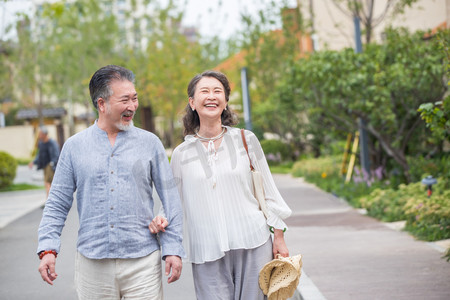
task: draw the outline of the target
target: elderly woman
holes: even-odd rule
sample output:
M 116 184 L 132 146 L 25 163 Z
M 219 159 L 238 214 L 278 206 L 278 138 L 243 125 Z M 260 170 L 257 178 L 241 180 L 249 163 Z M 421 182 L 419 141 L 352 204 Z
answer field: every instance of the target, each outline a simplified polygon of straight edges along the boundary
M 287 227 L 283 220 L 290 215 L 291 211 L 284 201 L 275 185 L 258 139 L 252 132 L 245 130 L 245 139 L 248 145 L 249 157 L 245 149 L 240 129 L 231 127 L 237 123 L 237 118 L 228 106 L 230 91 L 229 81 L 224 74 L 214 71 L 206 71 L 192 78 L 187 89 L 189 101 L 183 118 L 185 141 L 175 148 L 171 160 L 171 165 L 183 204 L 184 216 L 184 239 L 187 258 L 192 264 L 193 275 L 197 299 L 265 299 L 258 283 L 259 270 L 277 254 L 285 257 L 289 255 L 284 238 L 284 232 Z M 267 219 L 263 214 L 253 193 L 253 189 L 249 158 L 255 168 L 262 174 L 268 213 Z M 149 227 L 152 233 L 163 231 L 168 222 L 163 217 L 156 217 Z M 274 233 L 272 242 L 270 231 Z

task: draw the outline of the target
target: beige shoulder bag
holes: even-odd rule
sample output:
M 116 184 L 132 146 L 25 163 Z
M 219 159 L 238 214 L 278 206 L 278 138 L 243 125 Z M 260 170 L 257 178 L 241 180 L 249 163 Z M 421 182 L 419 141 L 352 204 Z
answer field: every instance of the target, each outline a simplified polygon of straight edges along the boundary
M 253 166 L 250 158 L 244 132 L 244 129 L 241 129 L 241 134 L 244 146 L 247 153 L 249 159 L 251 172 L 252 176 L 253 186 L 253 193 L 256 199 L 258 200 L 260 209 L 263 213 L 266 219 L 268 218 L 268 213 L 267 208 L 263 183 L 263 179 L 261 173 L 256 170 Z

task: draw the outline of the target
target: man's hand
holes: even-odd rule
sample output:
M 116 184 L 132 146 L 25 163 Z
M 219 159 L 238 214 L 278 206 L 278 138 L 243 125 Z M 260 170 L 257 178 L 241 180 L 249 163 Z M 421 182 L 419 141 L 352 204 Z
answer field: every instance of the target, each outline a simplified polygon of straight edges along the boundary
M 179 279 L 182 269 L 182 261 L 180 257 L 175 255 L 170 255 L 165 257 L 165 275 L 167 276 L 171 275 L 168 279 L 168 283 L 170 283 L 174 282 Z
M 273 250 L 273 257 L 276 258 L 276 255 L 279 254 L 283 257 L 288 257 L 289 255 L 289 251 L 286 245 L 284 238 L 284 234 L 282 230 L 276 229 L 274 231 Z
M 48 284 L 53 285 L 53 282 L 57 277 L 58 276 L 55 271 L 55 267 L 56 259 L 55 255 L 51 254 L 48 254 L 44 255 L 40 263 L 38 270 L 40 272 L 42 279 L 48 283 Z
M 152 234 L 156 234 L 161 231 L 165 233 L 165 229 L 168 225 L 168 220 L 161 216 L 156 216 L 152 221 L 149 226 L 148 225 L 150 231 Z

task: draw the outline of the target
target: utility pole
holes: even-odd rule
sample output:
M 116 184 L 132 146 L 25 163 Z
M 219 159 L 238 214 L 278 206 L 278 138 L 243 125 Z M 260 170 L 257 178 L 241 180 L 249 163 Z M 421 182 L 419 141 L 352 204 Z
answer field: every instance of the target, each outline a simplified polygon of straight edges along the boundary
M 247 73 L 247 69 L 248 68 L 244 67 L 241 70 L 241 78 L 242 92 L 243 100 L 244 116 L 245 126 L 247 130 L 252 130 L 251 111 L 250 101 L 250 97 L 248 87 Z
M 366 128 L 367 121 L 363 118 L 359 118 L 358 121 L 359 130 L 360 148 L 360 160 L 362 169 L 370 176 L 370 164 L 368 152 L 368 138 Z M 356 44 L 355 53 L 362 53 L 361 31 L 360 28 L 360 21 L 359 17 L 354 14 L 355 40 Z
M 311 28 L 311 37 L 313 49 L 313 52 L 315 52 L 319 50 L 318 45 L 318 37 L 315 30 L 315 22 L 314 7 L 313 0 L 310 0 L 309 3 L 309 8 Z

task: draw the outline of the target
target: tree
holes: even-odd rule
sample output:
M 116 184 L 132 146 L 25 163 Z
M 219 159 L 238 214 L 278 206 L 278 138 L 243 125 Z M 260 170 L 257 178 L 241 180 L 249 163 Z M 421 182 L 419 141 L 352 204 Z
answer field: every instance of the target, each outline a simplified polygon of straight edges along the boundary
M 212 53 L 196 41 L 189 41 L 180 25 L 183 14 L 176 9 L 172 0 L 166 6 L 152 11 L 152 16 L 141 16 L 148 21 L 151 32 L 147 35 L 148 43 L 145 49 L 141 52 L 136 49 L 128 49 L 129 57 L 125 62 L 135 70 L 137 77 L 137 86 L 140 93 L 139 99 L 141 108 L 157 116 L 158 127 L 162 130 L 162 139 L 166 147 L 174 147 L 180 139 L 182 131 L 178 122 L 181 112 L 187 104 L 187 95 L 186 90 L 190 79 L 196 74 L 214 66 L 214 62 L 209 59 Z
M 426 123 L 431 132 L 430 142 L 440 145 L 441 149 L 444 141 L 449 141 L 450 137 L 450 94 L 447 94 L 443 101 L 440 101 L 433 103 L 432 102 L 421 104 L 418 110 L 420 113 L 421 117 Z M 436 36 L 441 49 L 445 55 L 446 72 L 448 81 L 447 85 L 450 86 L 450 30 L 444 30 L 439 32 Z
M 9 72 L 8 61 L 9 57 L 12 53 L 12 47 L 11 43 L 5 42 L 0 42 L 0 94 L 3 96 L 0 96 L 0 103 L 8 99 L 11 100 L 13 95 L 11 90 L 12 82 L 11 73 Z
M 367 44 L 371 42 L 373 29 L 380 24 L 391 11 L 393 15 L 403 13 L 406 7 L 409 7 L 418 0 L 386 0 L 380 14 L 376 16 L 374 14 L 374 10 L 376 3 L 380 3 L 380 1 L 372 0 L 331 0 L 339 10 L 352 19 L 356 16 L 362 22 L 365 34 L 365 43 Z
M 47 94 L 56 96 L 64 102 L 84 104 L 87 115 L 92 111 L 92 107 L 87 86 L 92 75 L 97 69 L 116 60 L 118 48 L 118 29 L 114 15 L 104 11 L 107 1 L 79 0 L 70 4 L 64 1 L 44 4 L 43 9 L 43 21 L 46 28 L 44 36 L 49 68 L 46 75 L 49 81 Z M 74 133 L 72 116 L 69 117 L 71 123 L 70 134 Z M 86 119 L 88 125 L 92 120 Z M 69 107 L 69 115 L 71 112 Z
M 266 8 L 260 11 L 257 18 L 247 15 L 243 15 L 243 20 L 246 25 L 243 35 L 243 46 L 245 53 L 245 62 L 249 72 L 249 83 L 253 110 L 252 114 L 256 131 L 262 130 L 276 133 L 285 140 L 296 143 L 299 148 L 301 143 L 292 132 L 300 127 L 302 122 L 293 125 L 293 118 L 299 121 L 304 119 L 298 116 L 298 111 L 292 110 L 292 103 L 274 90 L 285 74 L 289 74 L 291 67 L 297 59 L 313 48 L 308 44 L 308 40 L 303 33 L 303 18 L 298 9 L 289 9 L 286 2 L 276 3 L 272 1 Z M 273 29 L 277 24 L 281 24 L 281 29 Z
M 14 84 L 11 87 L 13 98 L 18 98 L 25 107 L 37 106 L 39 114 L 42 107 L 42 87 L 43 77 L 41 73 L 44 66 L 45 54 L 40 45 L 38 40 L 33 33 L 33 30 L 36 26 L 28 16 L 24 15 L 16 24 L 17 38 L 17 42 L 11 42 L 11 54 L 4 58 L 4 62 L 8 69 L 11 80 Z M 42 121 L 42 115 L 40 114 L 41 123 Z
M 59 1 L 38 6 L 35 14 L 30 17 L 24 15 L 18 23 L 18 43 L 11 45 L 11 56 L 2 56 L 7 67 L 6 72 L 0 76 L 10 77 L 19 100 L 31 107 L 54 104 L 59 101 L 68 106 L 70 134 L 74 133 L 74 127 L 71 104 L 82 104 L 86 106 L 86 112 L 91 113 L 92 109 L 87 86 L 94 71 L 107 64 L 123 65 L 135 72 L 142 114 L 136 116 L 136 124 L 152 130 L 153 115 L 157 117 L 157 126 L 162 129 L 162 138 L 167 146 L 174 146 L 181 136 L 178 121 L 180 114 L 187 102 L 186 88 L 189 81 L 195 74 L 214 67 L 224 55 L 217 38 L 200 43 L 201 37 L 191 40 L 181 25 L 183 9 L 177 8 L 174 0 L 167 1 L 165 6 L 160 6 L 158 1 L 146 0 L 132 0 L 129 9 L 124 15 L 125 25 L 116 18 L 112 10 L 114 6 L 110 1 L 78 0 L 76 1 Z
M 58 103 L 80 103 L 85 105 L 87 112 L 92 111 L 87 86 L 90 77 L 97 68 L 112 61 L 117 39 L 117 27 L 113 16 L 104 12 L 105 5 L 109 1 L 79 0 L 74 2 L 67 3 L 63 1 L 43 4 L 37 8 L 32 16 L 23 15 L 17 23 L 17 43 L 12 42 L 13 47 L 12 54 L 7 63 L 12 79 L 14 89 L 20 103 L 29 107 L 37 107 L 39 112 L 43 106 Z M 73 115 L 69 116 L 70 133 L 74 134 L 73 121 Z M 73 110 L 70 104 L 68 111 L 70 115 Z M 42 114 L 40 118 L 42 123 Z
M 298 109 L 307 110 L 309 124 L 323 134 L 331 133 L 338 135 L 344 132 L 354 132 L 358 129 L 357 118 L 363 118 L 368 120 L 367 130 L 374 140 L 372 158 L 374 167 L 382 166 L 386 167 L 387 158 L 392 158 L 401 168 L 408 179 L 408 164 L 406 158 L 408 154 L 420 152 L 425 140 L 423 127 L 416 109 L 421 103 L 441 101 L 447 89 L 444 79 L 443 53 L 437 50 L 437 42 L 422 40 L 423 32 L 411 34 L 405 29 L 386 31 L 386 41 L 383 45 L 370 44 L 363 53 L 357 54 L 351 49 L 340 51 L 326 51 L 317 53 L 296 63 L 293 72 L 286 77 L 287 84 L 281 85 L 288 87 L 291 92 L 290 96 L 298 100 Z M 326 122 L 315 123 L 319 116 L 325 116 Z

